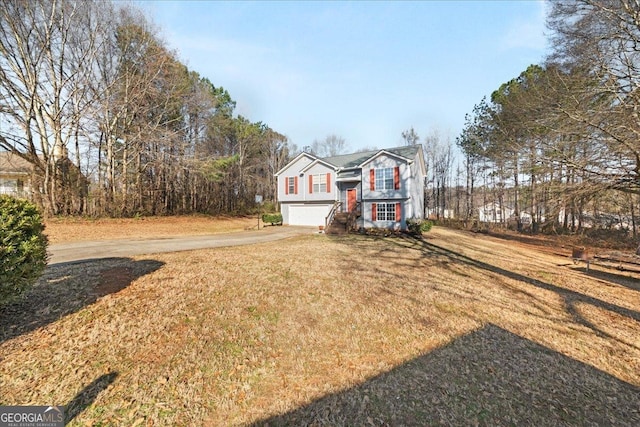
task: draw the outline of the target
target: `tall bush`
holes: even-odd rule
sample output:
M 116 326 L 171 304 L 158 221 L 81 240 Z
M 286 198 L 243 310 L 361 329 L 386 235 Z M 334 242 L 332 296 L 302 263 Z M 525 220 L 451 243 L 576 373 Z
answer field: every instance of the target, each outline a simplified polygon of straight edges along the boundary
M 410 234 L 419 235 L 430 231 L 433 225 L 432 221 L 427 220 L 417 219 L 408 219 L 407 222 L 407 228 Z
M 47 237 L 43 234 L 44 228 L 42 218 L 35 205 L 28 201 L 0 194 L 0 305 L 17 297 L 35 283 L 42 273 L 47 263 Z

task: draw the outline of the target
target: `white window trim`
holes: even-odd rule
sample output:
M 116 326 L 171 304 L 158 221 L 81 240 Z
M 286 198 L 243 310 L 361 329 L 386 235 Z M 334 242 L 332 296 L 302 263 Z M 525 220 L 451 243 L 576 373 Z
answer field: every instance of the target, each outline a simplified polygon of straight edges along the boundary
M 288 180 L 288 190 L 287 188 L 288 193 L 286 194 L 292 195 L 296 194 L 295 191 L 295 183 L 296 177 L 294 176 L 289 176 L 287 182 Z
M 388 168 L 375 168 L 375 190 L 392 190 L 395 188 L 394 183 L 394 170 L 393 166 Z
M 383 202 L 376 204 L 376 222 L 396 222 L 396 202 L 391 203 Z M 382 206 L 385 209 L 381 209 Z M 384 219 L 381 217 L 384 216 Z M 391 217 L 391 219 L 388 218 Z
M 315 174 L 313 175 L 312 176 L 313 185 L 312 192 L 315 193 L 326 193 L 327 191 L 327 175 L 325 174 Z

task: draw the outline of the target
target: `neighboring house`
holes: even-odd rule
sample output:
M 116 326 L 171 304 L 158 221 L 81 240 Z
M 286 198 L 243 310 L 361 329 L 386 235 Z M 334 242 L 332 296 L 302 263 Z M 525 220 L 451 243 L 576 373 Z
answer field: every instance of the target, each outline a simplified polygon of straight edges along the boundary
M 478 208 L 478 218 L 480 222 L 493 223 L 504 223 L 508 221 L 516 221 L 515 209 L 506 205 L 501 205 L 496 202 L 491 202 Z M 523 211 L 519 212 L 521 226 L 529 226 L 532 222 L 532 216 L 529 212 Z
M 514 209 L 500 204 L 496 202 L 490 202 L 485 205 L 478 208 L 478 218 L 480 222 L 497 223 L 502 223 L 507 221 L 514 213 Z
M 31 194 L 31 179 L 33 167 L 30 163 L 18 156 L 9 152 L 0 152 L 0 194 L 6 194 L 18 197 L 30 198 Z
M 424 180 L 426 169 L 421 145 L 377 150 L 322 158 L 306 152 L 301 153 L 275 174 L 278 182 L 278 197 L 284 224 L 295 225 L 329 225 L 335 212 L 354 213 L 356 226 L 360 228 L 375 228 L 406 229 L 406 220 L 423 218 L 424 208 Z
M 528 226 L 532 224 L 532 218 L 533 218 L 531 214 L 527 212 L 520 212 L 520 216 L 521 224 L 525 226 Z
M 426 212 L 427 218 L 432 219 L 437 219 L 441 218 L 446 219 L 455 219 L 456 217 L 455 211 L 452 209 L 429 208 L 427 207 Z

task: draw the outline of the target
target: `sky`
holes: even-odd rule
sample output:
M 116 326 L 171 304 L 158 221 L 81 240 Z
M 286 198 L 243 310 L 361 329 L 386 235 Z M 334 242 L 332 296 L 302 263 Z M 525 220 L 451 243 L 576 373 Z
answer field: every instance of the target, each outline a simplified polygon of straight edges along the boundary
M 464 125 L 465 114 L 471 113 L 474 106 L 505 82 L 518 76 L 528 65 L 542 62 L 547 51 L 544 1 L 361 1 L 353 2 L 331 1 L 145 1 L 136 3 L 157 26 L 161 37 L 185 65 L 228 91 L 237 104 L 236 112 L 253 122 L 261 121 L 301 148 L 333 134 L 345 139 L 349 152 L 365 148 L 389 148 L 403 144 L 401 132 L 413 127 L 421 138 L 434 131 L 445 141 L 455 142 Z

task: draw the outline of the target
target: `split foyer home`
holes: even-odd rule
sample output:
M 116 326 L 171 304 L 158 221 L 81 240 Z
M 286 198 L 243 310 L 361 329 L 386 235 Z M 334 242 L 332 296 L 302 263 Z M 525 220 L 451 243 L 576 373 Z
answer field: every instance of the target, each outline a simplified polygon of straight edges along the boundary
M 275 174 L 277 178 L 278 194 L 284 224 L 293 225 L 329 226 L 337 214 L 349 214 L 353 221 L 354 228 L 384 228 L 404 231 L 407 219 L 422 219 L 424 212 L 424 187 L 426 172 L 422 145 L 412 145 L 322 158 L 307 152 L 301 153 Z

